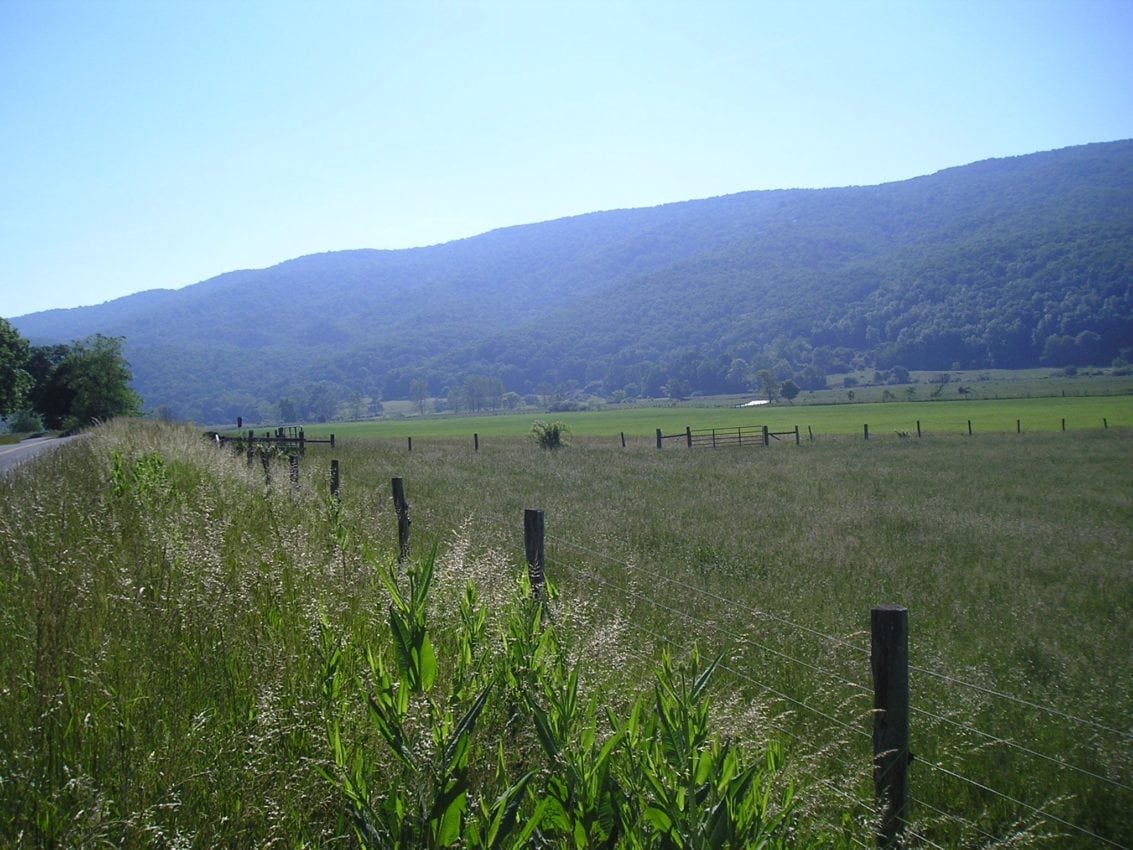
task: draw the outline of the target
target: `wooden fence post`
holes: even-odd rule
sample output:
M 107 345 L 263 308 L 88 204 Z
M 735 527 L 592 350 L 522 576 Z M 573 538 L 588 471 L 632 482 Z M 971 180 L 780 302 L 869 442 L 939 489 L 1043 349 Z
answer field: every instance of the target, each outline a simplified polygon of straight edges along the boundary
M 409 506 L 405 498 L 403 478 L 392 478 L 392 495 L 398 522 L 398 543 L 399 559 L 403 561 L 407 559 L 409 554 L 410 527 Z
M 1062 417 L 1061 422 L 1061 431 L 1065 432 L 1066 430 L 1066 419 Z
M 474 433 L 474 451 L 479 452 L 479 438 L 478 433 Z
M 529 573 L 529 577 L 533 595 L 538 596 L 544 586 L 545 580 L 544 566 L 545 562 L 544 533 L 544 511 L 540 509 L 525 509 L 524 520 L 524 528 L 525 550 Z
M 796 440 L 796 445 L 801 445 L 801 439 L 800 435 L 799 426 L 796 424 L 795 428 L 794 428 Z
M 1016 422 L 1016 430 L 1017 434 L 1021 434 L 1021 419 L 1017 419 Z
M 814 442 L 814 437 L 812 428 L 809 424 L 808 427 L 808 437 L 810 442 Z
M 1104 429 L 1108 429 L 1108 419 L 1104 417 L 1103 418 L 1103 427 Z
M 769 447 L 770 441 L 769 427 L 765 425 L 762 428 L 762 439 L 764 447 Z
M 922 437 L 921 422 L 918 418 L 916 421 L 916 427 L 918 439 Z
M 869 428 L 868 424 L 864 424 L 863 427 L 864 438 L 867 442 L 869 439 Z
M 906 607 L 883 605 L 871 609 L 871 664 L 874 692 L 873 755 L 873 774 L 878 812 L 877 843 L 882 849 L 901 845 L 907 807 L 908 767 L 910 761 L 908 711 L 909 690 L 908 681 L 908 624 Z
M 335 436 L 332 432 L 330 435 L 330 446 L 333 450 L 335 447 Z
M 413 443 L 412 438 L 410 435 L 407 439 L 407 446 L 408 452 L 412 453 L 413 447 Z
M 626 440 L 625 436 L 624 431 L 622 431 L 620 437 L 621 435 L 621 446 L 623 449 L 626 448 Z
M 252 466 L 254 458 L 254 430 L 249 429 L 247 433 L 247 462 L 248 466 Z
M 339 487 L 340 483 L 339 468 L 339 461 L 336 459 L 332 459 L 330 469 L 330 479 L 331 497 L 337 500 L 339 496 Z
M 656 431 L 656 447 L 658 450 L 662 449 L 662 431 L 659 427 Z
M 686 425 L 686 437 L 687 445 L 690 449 L 693 446 L 692 439 L 691 427 Z
M 972 421 L 968 418 L 967 423 L 968 435 L 970 436 L 973 434 Z

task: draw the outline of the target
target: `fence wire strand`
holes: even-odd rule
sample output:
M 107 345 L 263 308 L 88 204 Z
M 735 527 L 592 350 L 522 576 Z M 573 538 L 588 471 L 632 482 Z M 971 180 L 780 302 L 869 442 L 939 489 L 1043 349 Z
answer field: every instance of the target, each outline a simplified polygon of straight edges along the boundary
M 619 566 L 627 573 L 666 583 L 733 610 L 771 621 L 849 650 L 859 655 L 869 655 L 869 649 L 761 609 L 744 605 L 688 582 L 556 537 L 546 537 L 556 547 Z M 858 691 L 870 691 L 865 686 L 848 680 L 839 674 L 777 650 L 628 588 L 616 586 L 593 570 L 547 557 L 546 563 L 567 568 L 627 597 L 709 629 L 717 634 L 759 649 L 828 677 Z M 1133 733 L 934 670 L 910 664 L 909 670 L 956 687 L 965 688 L 1008 702 L 1127 739 L 1133 739 Z M 931 761 L 921 758 L 918 762 L 937 772 L 997 797 L 1034 815 L 1117 850 L 1131 850 L 1127 846 Z M 1129 785 L 963 723 L 911 706 L 912 712 L 974 734 L 1027 755 L 1125 791 L 1133 791 Z M 737 678 L 855 735 L 870 737 L 869 733 L 855 727 L 744 673 L 721 664 L 722 668 Z M 916 798 L 910 800 L 992 841 L 999 840 L 969 820 Z M 481 513 L 491 528 L 507 537 L 513 536 L 517 524 L 498 516 Z M 819 780 L 834 792 L 872 812 L 871 807 L 826 780 Z M 678 647 L 670 637 L 658 634 L 631 621 L 630 625 L 638 632 Z M 769 720 L 768 724 L 802 744 L 802 737 Z M 924 835 L 910 831 L 911 835 L 931 847 L 941 847 Z M 854 839 L 861 847 L 868 845 Z
M 936 771 L 1011 803 L 1030 812 L 1035 815 L 1055 822 L 1062 826 L 1073 830 L 1083 836 L 1121 850 L 1130 850 L 1129 846 L 1120 844 L 1083 827 L 982 783 L 948 769 L 939 764 L 923 759 L 918 760 L 932 770 Z

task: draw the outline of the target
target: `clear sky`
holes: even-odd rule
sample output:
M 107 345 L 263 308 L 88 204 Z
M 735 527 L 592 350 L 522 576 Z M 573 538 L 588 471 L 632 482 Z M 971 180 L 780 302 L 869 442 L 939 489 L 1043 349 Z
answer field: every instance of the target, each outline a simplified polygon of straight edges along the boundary
M 0 316 L 97 303 L 144 289 L 177 288 L 235 269 L 264 267 L 304 254 L 350 248 L 400 248 L 438 243 L 502 227 L 606 209 L 646 206 L 757 189 L 862 185 L 901 180 L 977 160 L 1133 137 L 1133 0 L 905 0 L 901 2 L 718 0 L 536 0 L 317 2 L 238 0 L 0 0 Z

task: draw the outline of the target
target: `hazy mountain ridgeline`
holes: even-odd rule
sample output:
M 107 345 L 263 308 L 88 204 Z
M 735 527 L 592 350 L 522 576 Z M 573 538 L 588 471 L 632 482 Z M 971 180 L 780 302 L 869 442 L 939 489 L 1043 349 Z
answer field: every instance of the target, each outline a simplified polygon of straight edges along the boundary
M 674 382 L 700 392 L 741 391 L 762 368 L 816 387 L 830 374 L 856 367 L 937 369 L 1105 364 L 1133 349 L 1133 140 L 981 162 L 898 183 L 841 189 L 760 191 L 644 209 L 604 212 L 496 231 L 443 245 L 398 251 L 357 250 L 306 256 L 263 270 L 235 271 L 177 291 L 149 291 L 101 305 L 21 316 L 12 322 L 34 345 L 68 341 L 94 333 L 122 336 L 145 404 L 199 420 L 278 417 L 278 402 L 287 398 L 305 419 L 329 415 L 344 398 L 408 398 L 413 380 L 424 379 L 435 396 L 475 374 L 499 379 L 506 390 L 522 394 L 550 390 L 657 395 Z

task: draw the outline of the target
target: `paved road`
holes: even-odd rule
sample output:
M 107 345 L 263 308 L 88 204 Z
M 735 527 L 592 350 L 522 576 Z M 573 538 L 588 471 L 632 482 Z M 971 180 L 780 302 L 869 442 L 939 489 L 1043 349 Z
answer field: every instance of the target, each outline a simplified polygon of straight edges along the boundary
M 0 475 L 4 474 L 18 465 L 29 460 L 42 452 L 63 444 L 75 438 L 71 437 L 56 438 L 44 437 L 42 438 L 32 438 L 13 445 L 0 445 Z

